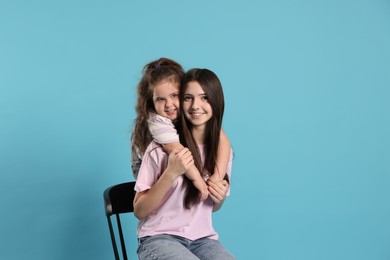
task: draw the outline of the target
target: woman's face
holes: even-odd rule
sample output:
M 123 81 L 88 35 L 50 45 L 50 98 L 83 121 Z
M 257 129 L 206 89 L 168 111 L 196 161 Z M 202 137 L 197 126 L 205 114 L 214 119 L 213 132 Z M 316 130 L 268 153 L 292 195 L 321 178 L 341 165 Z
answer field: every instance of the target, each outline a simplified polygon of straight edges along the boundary
M 191 123 L 195 127 L 205 127 L 206 123 L 211 119 L 212 115 L 212 109 L 209 103 L 208 97 L 198 82 L 194 81 L 190 81 L 192 82 L 187 83 L 187 87 L 184 94 L 183 107 L 183 111 L 184 115 Z
M 179 95 L 179 83 L 169 80 L 159 83 L 154 86 L 153 93 L 153 101 L 156 112 L 158 115 L 174 120 L 178 117 L 178 113 L 180 108 Z

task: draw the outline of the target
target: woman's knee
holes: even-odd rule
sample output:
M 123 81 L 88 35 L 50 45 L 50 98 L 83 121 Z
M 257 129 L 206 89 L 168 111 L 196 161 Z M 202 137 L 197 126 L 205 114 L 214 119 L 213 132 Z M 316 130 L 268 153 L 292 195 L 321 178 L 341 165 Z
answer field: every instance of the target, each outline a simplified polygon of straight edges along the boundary
M 137 252 L 139 259 L 150 259 L 157 260 L 155 259 L 162 260 L 166 259 L 169 260 L 200 260 L 195 255 L 191 253 L 188 249 L 172 236 L 168 235 L 156 235 L 158 236 L 153 236 L 141 239 L 140 238 L 140 243 Z

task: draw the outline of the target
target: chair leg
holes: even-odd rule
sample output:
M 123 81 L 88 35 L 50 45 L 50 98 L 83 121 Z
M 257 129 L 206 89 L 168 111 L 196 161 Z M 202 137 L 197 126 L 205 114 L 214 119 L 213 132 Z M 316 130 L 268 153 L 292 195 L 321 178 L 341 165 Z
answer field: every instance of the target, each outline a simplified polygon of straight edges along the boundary
M 112 225 L 111 219 L 108 215 L 107 217 L 109 228 L 112 244 L 115 256 L 115 258 L 116 260 L 120 260 L 116 244 L 115 237 Z
M 126 260 L 127 260 L 127 255 L 126 248 L 125 244 L 122 230 L 121 223 L 120 219 L 119 214 L 116 214 L 117 220 L 117 222 L 119 233 L 121 245 L 123 255 L 123 259 Z

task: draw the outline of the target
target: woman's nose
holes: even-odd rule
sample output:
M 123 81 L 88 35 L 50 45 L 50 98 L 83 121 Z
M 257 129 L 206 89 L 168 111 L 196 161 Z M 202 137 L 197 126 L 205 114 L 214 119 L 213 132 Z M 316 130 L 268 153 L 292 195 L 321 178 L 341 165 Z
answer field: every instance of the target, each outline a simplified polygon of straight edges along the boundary
M 198 99 L 195 98 L 192 103 L 192 109 L 197 110 L 199 107 L 199 103 Z

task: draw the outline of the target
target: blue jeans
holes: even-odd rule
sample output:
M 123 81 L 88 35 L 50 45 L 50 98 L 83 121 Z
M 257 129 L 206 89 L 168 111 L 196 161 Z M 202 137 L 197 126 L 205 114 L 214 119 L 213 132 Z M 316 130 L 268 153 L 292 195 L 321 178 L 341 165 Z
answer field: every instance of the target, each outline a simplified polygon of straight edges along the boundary
M 164 234 L 148 237 L 140 238 L 137 253 L 140 260 L 200 260 L 232 260 L 237 259 L 227 251 L 221 243 L 217 240 L 206 238 L 202 238 L 195 240 L 191 240 L 178 236 Z

